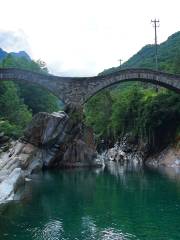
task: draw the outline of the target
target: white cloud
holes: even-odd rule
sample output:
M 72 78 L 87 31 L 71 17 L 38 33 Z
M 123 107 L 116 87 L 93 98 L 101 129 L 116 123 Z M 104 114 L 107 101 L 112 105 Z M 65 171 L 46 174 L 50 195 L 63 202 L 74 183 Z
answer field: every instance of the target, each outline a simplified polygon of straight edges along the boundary
M 15 52 L 21 50 L 25 50 L 26 52 L 30 54 L 30 47 L 28 42 L 27 37 L 24 32 L 20 30 L 16 31 L 9 31 L 1 30 L 0 28 L 0 48 L 7 51 L 8 52 L 14 51 Z
M 22 40 L 18 39 L 15 44 L 9 42 L 9 48 L 22 51 L 28 41 L 30 48 L 27 43 L 28 51 L 31 47 L 31 54 L 34 59 L 42 58 L 47 64 L 51 71 L 58 74 L 73 75 L 94 75 L 106 68 L 117 66 L 119 57 L 126 60 L 146 44 L 153 43 L 154 39 L 154 30 L 150 23 L 151 19 L 155 17 L 159 18 L 161 22 L 158 31 L 158 38 L 159 42 L 164 41 L 171 34 L 179 30 L 180 22 L 179 14 L 180 4 L 179 0 L 164 1 L 164 0 L 102 0 L 5 0 L 0 0 L 1 9 L 0 22 L 3 23 L 3 30 L 17 33 L 22 32 Z

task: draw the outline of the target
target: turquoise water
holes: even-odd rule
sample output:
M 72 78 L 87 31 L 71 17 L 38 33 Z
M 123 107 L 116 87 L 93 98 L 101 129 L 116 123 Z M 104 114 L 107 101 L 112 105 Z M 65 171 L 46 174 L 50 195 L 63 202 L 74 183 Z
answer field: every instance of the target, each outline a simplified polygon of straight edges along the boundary
M 30 182 L 25 195 L 23 201 L 9 204 L 5 209 L 1 209 L 0 222 L 0 240 L 12 240 L 16 239 L 21 240 L 61 240 L 124 240 L 128 239 L 167 240 L 171 240 L 180 239 L 180 181 L 177 176 L 169 178 L 167 175 L 150 170 L 125 170 L 121 167 L 112 165 L 110 169 L 100 170 L 71 170 L 53 171 L 45 172 Z

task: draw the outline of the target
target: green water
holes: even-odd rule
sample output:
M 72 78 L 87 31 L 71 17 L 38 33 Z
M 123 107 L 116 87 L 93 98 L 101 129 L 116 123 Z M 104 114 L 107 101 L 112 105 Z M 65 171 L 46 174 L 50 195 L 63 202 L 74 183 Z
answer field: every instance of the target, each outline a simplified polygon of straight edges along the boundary
M 134 171 L 126 170 L 118 166 L 111 166 L 110 170 L 105 169 L 104 171 L 96 170 L 67 170 L 46 172 L 42 175 L 35 178 L 29 185 L 23 202 L 11 203 L 1 212 L 0 221 L 0 240 L 12 240 L 16 239 L 21 240 L 56 240 L 60 239 L 65 240 L 102 240 L 123 240 L 128 239 L 169 240 L 180 239 L 180 180 L 176 177 L 172 177 L 149 170 L 138 170 Z

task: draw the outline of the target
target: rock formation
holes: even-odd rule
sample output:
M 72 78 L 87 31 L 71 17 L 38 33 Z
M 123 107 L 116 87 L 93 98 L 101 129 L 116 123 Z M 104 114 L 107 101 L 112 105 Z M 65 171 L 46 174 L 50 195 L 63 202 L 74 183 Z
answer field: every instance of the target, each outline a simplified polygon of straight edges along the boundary
M 147 162 L 146 160 L 146 165 L 150 167 L 156 168 L 163 167 L 169 168 L 180 169 L 180 148 L 178 144 L 176 145 L 178 146 L 169 146 L 159 153 L 148 157 Z
M 0 203 L 5 201 L 14 199 L 17 188 L 21 184 L 34 173 L 38 172 L 43 168 L 77 167 L 90 167 L 99 165 L 96 161 L 96 148 L 94 143 L 93 132 L 92 130 L 83 124 L 82 115 L 75 109 L 68 114 L 64 112 L 59 112 L 50 114 L 41 112 L 35 115 L 31 122 L 24 132 L 24 135 L 17 141 L 11 143 L 8 151 L 1 153 L 0 160 Z

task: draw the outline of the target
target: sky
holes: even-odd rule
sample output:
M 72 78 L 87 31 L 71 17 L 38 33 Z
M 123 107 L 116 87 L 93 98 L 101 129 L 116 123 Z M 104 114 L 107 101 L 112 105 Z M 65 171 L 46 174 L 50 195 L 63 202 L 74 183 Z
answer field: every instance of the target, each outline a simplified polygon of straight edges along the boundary
M 180 4 L 180 0 L 84 0 L 0 0 L 0 47 L 7 51 L 17 51 L 24 50 L 35 60 L 41 59 L 45 61 L 51 73 L 61 76 L 92 76 L 97 74 L 105 69 L 118 66 L 120 58 L 125 62 L 145 45 L 154 43 L 154 29 L 151 21 L 156 18 L 160 20 L 160 25 L 158 29 L 158 43 L 165 41 L 170 35 L 180 30 L 180 19 L 179 14 Z

